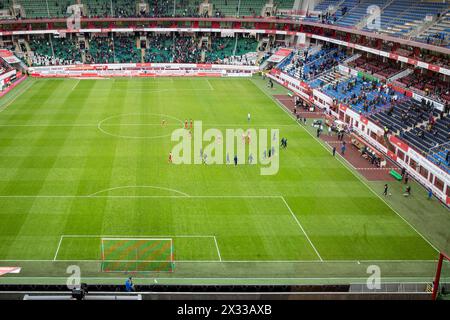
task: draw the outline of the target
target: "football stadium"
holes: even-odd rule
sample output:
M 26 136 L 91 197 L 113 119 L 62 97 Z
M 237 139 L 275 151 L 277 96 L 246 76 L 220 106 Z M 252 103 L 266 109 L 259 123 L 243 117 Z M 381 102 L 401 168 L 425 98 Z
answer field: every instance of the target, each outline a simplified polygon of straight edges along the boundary
M 383 299 L 450 300 L 450 2 L 441 0 L 0 0 L 0 299 L 35 300 L 116 300 L 175 299 L 187 294 L 199 299 L 211 298 L 227 292 L 232 299 L 248 293 L 255 299 Z

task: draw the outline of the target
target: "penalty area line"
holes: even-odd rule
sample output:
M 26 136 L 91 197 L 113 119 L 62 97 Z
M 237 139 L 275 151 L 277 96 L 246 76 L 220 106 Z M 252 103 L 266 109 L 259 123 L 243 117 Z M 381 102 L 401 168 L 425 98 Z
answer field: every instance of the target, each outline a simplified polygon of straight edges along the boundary
M 58 254 L 61 246 L 62 241 L 64 236 L 60 236 L 59 242 L 54 256 L 53 261 L 56 261 L 57 259 Z
M 217 251 L 218 257 L 219 257 L 219 261 L 222 262 L 222 259 L 218 244 L 216 236 L 214 236 L 214 240 Z
M 77 87 L 81 80 L 79 78 L 71 89 L 71 91 L 74 91 L 76 87 Z
M 210 79 L 206 79 L 206 81 L 208 85 L 212 92 L 213 90 L 214 92 L 214 89 L 209 80 Z
M 288 204 L 283 196 L 280 196 L 280 198 L 284 203 L 287 208 L 301 230 L 307 239 L 316 254 L 319 258 L 321 262 L 325 262 L 324 261 L 319 253 L 317 249 L 313 243 L 304 229 L 302 225 Z

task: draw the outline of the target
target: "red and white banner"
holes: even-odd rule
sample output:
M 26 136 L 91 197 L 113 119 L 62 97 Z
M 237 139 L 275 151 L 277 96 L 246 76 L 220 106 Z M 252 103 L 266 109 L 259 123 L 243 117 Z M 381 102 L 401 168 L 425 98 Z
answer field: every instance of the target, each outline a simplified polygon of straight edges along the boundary
M 226 65 L 208 64 L 187 64 L 159 63 L 132 63 L 128 64 L 115 64 L 71 65 L 36 67 L 29 68 L 30 76 L 37 77 L 107 77 L 145 77 L 168 76 L 199 76 L 222 77 L 239 77 L 250 76 L 260 70 L 257 66 Z
M 287 57 L 290 55 L 293 50 L 293 49 L 286 48 L 282 48 L 278 50 L 266 61 L 271 62 L 278 63 L 282 61 Z
M 20 273 L 21 269 L 20 267 L 0 267 L 0 276 L 5 275 L 3 274 L 14 273 Z
M 8 63 L 10 64 L 19 63 L 20 61 L 13 53 L 8 50 L 4 49 L 0 49 L 0 57 Z

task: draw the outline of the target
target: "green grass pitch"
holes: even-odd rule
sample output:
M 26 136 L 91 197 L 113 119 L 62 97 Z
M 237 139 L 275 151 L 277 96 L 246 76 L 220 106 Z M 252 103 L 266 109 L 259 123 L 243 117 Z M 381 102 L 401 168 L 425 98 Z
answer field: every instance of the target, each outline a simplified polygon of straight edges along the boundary
M 417 231 L 397 214 L 344 165 L 336 159 L 305 130 L 301 128 L 267 95 L 261 81 L 253 79 L 217 79 L 183 78 L 135 79 L 122 78 L 99 80 L 52 79 L 46 80 L 29 79 L 0 104 L 0 266 L 22 266 L 21 274 L 0 278 L 4 280 L 16 277 L 54 277 L 63 281 L 68 265 L 79 264 L 82 268 L 83 276 L 106 280 L 124 276 L 101 273 L 102 238 L 152 238 L 165 237 L 173 239 L 175 272 L 163 276 L 169 281 L 191 281 L 195 278 L 240 279 L 265 279 L 269 281 L 301 279 L 365 278 L 367 266 L 377 261 L 391 277 L 431 275 L 435 268 L 436 251 Z M 288 138 L 289 148 L 280 152 L 280 170 L 276 176 L 260 176 L 259 165 L 172 165 L 166 160 L 173 145 L 169 134 L 186 119 L 202 120 L 204 128 L 280 128 L 280 135 Z M 138 275 L 143 278 L 163 277 L 160 273 Z M 247 123 L 247 112 L 252 115 L 251 123 Z M 168 122 L 161 127 L 162 118 Z

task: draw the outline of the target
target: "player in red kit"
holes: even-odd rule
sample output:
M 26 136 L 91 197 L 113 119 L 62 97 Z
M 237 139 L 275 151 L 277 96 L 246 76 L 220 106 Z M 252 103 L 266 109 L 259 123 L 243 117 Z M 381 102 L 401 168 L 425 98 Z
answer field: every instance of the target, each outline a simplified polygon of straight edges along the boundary
M 185 120 L 185 129 L 188 129 L 188 120 Z
M 168 161 L 170 163 L 174 162 L 172 160 L 172 154 L 170 151 Z

